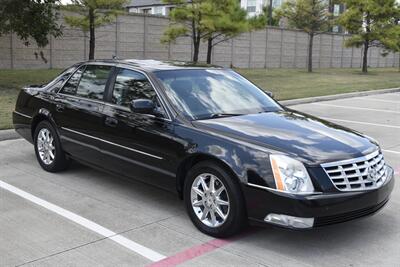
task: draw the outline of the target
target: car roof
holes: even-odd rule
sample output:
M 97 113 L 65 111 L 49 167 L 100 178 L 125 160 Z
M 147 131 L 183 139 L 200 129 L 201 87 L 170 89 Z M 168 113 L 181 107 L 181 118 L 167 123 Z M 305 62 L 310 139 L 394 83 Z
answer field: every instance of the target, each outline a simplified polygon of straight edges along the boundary
M 182 61 L 164 61 L 149 59 L 141 60 L 143 59 L 107 59 L 103 60 L 98 60 L 88 61 L 84 63 L 89 64 L 92 62 L 101 63 L 116 64 L 120 64 L 127 65 L 142 69 L 149 72 L 153 72 L 163 70 L 168 70 L 191 69 L 222 69 L 223 67 L 218 66 L 209 64 L 201 63 L 197 63 Z

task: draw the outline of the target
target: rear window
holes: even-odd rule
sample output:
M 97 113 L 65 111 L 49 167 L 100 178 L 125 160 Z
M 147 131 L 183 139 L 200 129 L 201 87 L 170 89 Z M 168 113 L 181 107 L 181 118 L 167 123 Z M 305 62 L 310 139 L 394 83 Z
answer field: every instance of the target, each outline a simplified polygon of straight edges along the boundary
M 86 67 L 86 68 L 81 77 L 77 90 L 76 95 L 82 97 L 98 100 L 103 100 L 104 93 L 106 84 L 111 70 L 111 66 L 104 66 L 90 65 Z

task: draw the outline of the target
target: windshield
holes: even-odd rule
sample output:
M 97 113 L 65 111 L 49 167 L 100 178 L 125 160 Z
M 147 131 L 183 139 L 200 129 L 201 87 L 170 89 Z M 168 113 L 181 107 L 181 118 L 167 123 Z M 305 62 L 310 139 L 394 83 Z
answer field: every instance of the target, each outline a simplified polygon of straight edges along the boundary
M 175 107 L 187 117 L 193 120 L 206 119 L 219 117 L 275 111 L 281 110 L 280 106 L 265 93 L 260 89 L 234 71 L 227 69 L 192 69 L 188 70 L 173 70 L 159 71 L 155 72 L 156 77 L 161 81 L 166 89 L 168 95 Z

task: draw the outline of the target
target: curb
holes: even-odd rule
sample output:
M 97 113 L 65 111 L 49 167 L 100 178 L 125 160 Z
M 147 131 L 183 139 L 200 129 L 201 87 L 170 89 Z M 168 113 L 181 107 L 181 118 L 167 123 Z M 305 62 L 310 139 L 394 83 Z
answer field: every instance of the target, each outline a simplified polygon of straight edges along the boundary
M 376 95 L 389 93 L 400 92 L 400 88 L 391 88 L 389 89 L 373 90 L 348 93 L 332 95 L 324 96 L 313 97 L 297 99 L 290 100 L 278 101 L 280 103 L 285 106 L 289 106 L 303 104 L 309 103 L 326 101 L 333 100 L 349 98 L 356 97 L 372 95 Z
M 374 90 L 341 94 L 315 97 L 297 99 L 289 100 L 279 101 L 279 103 L 285 106 L 290 106 L 309 103 L 326 101 L 333 100 L 349 98 L 356 97 L 372 95 L 376 95 L 389 93 L 400 92 L 400 88 L 389 88 L 391 89 Z M 0 130 L 0 141 L 13 140 L 22 138 L 18 133 L 17 134 L 13 128 L 8 130 Z
M 10 129 L 8 130 L 0 130 L 0 141 L 11 140 L 19 139 L 22 138 L 14 129 Z

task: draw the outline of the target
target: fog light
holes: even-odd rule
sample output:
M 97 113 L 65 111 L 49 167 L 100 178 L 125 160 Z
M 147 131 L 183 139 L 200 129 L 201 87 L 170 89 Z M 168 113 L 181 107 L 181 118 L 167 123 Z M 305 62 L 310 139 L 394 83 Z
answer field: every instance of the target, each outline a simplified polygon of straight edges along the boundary
M 272 214 L 268 214 L 265 218 L 264 221 L 269 223 L 287 227 L 294 228 L 302 229 L 311 228 L 313 227 L 314 219 L 315 218 L 305 218 L 290 216 L 288 215 L 278 214 L 270 213 Z

